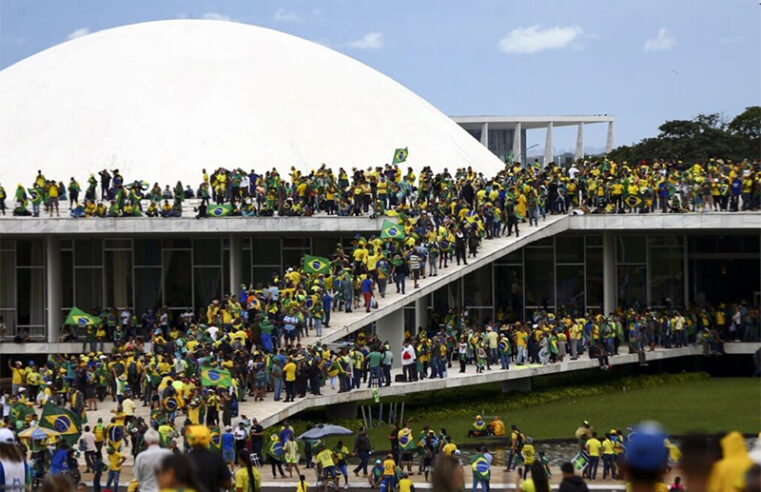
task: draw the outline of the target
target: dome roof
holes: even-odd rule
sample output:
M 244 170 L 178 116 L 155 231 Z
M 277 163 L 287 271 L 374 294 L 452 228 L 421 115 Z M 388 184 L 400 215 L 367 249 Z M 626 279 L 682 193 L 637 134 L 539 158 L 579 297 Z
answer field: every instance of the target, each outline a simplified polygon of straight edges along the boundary
M 293 165 L 304 170 L 326 163 L 334 168 L 366 167 L 391 162 L 395 148 L 409 147 L 408 165 L 416 169 L 428 164 L 435 170 L 469 165 L 491 176 L 503 167 L 501 162 L 469 134 L 427 102 L 388 77 L 351 58 L 315 43 L 273 30 L 239 23 L 205 20 L 174 20 L 136 24 L 97 32 L 45 50 L 0 71 L 0 180 L 5 186 L 31 182 L 38 168 L 49 178 L 66 181 L 73 175 L 82 183 L 90 172 L 118 168 L 127 180 L 141 179 L 173 185 L 178 179 L 194 186 L 200 181 L 201 168 L 234 167 L 264 171 L 274 166 L 285 172 Z

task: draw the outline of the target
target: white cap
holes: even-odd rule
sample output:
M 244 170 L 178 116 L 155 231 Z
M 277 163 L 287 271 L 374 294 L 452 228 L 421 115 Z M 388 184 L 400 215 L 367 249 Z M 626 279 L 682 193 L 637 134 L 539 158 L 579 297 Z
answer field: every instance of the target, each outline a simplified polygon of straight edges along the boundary
M 15 438 L 13 432 L 9 429 L 5 428 L 1 428 L 3 429 L 0 429 L 0 443 L 13 443 L 15 442 Z

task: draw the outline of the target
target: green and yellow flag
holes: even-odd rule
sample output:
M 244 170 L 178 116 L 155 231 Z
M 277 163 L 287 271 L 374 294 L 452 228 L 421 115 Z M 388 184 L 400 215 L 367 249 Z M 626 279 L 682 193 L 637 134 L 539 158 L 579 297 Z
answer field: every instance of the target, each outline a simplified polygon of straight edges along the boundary
M 28 188 L 27 190 L 29 194 L 29 196 L 33 204 L 39 204 L 41 203 L 43 198 L 40 190 L 36 188 Z
M 395 164 L 405 162 L 408 156 L 408 149 L 406 148 L 400 148 L 395 150 L 393 160 L 393 164 Z
M 624 203 L 629 207 L 631 208 L 635 208 L 639 207 L 642 203 L 642 199 L 636 195 L 629 195 L 624 199 Z
M 232 213 L 232 206 L 229 204 L 224 204 L 220 205 L 212 205 L 207 208 L 207 215 L 210 217 L 221 217 L 230 216 Z
M 73 307 L 69 313 L 65 321 L 64 325 L 72 325 L 80 327 L 84 327 L 90 325 L 98 325 L 101 321 L 99 317 L 91 315 L 87 313 L 76 307 Z
M 472 469 L 473 477 L 483 481 L 487 481 L 490 480 L 490 467 L 489 463 L 486 459 L 483 454 L 478 454 L 475 458 L 472 463 L 471 467 Z
M 328 274 L 330 271 L 330 261 L 326 258 L 316 256 L 308 255 L 304 255 L 304 271 L 307 273 L 320 274 Z
M 391 239 L 404 239 L 405 237 L 404 228 L 400 225 L 395 223 L 388 220 L 384 220 L 383 225 L 381 231 L 381 238 L 384 239 L 390 238 Z
M 227 388 L 233 385 L 231 374 L 228 370 L 220 368 L 215 368 L 206 366 L 201 369 L 201 380 L 202 386 L 207 387 L 213 386 L 214 387 L 222 387 Z
M 59 433 L 64 440 L 71 445 L 79 439 L 81 432 L 81 425 L 79 417 L 73 412 L 69 410 L 47 402 L 43 409 L 40 421 L 40 427 L 51 429 Z

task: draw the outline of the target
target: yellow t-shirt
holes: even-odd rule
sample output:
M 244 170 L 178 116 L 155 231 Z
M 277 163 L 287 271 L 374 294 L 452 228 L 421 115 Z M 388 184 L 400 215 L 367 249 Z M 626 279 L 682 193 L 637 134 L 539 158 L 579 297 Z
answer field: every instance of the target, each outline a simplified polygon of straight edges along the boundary
M 391 475 L 395 475 L 395 463 L 393 459 L 387 459 L 383 461 L 383 475 L 386 476 Z
M 299 481 L 297 485 L 297 491 L 295 492 L 308 492 L 309 486 L 307 482 L 305 481 Z
M 601 442 L 597 438 L 592 438 L 586 441 L 586 445 L 588 452 L 589 456 L 600 457 L 600 449 L 602 446 Z
M 608 455 L 615 454 L 614 445 L 614 444 L 611 440 L 607 439 L 605 439 L 602 443 L 603 454 Z
M 235 472 L 234 479 L 234 484 L 236 492 L 239 490 L 243 492 L 250 492 L 253 490 L 259 490 L 261 486 L 261 476 L 259 471 L 256 467 L 252 467 L 252 473 L 254 481 L 254 487 L 251 489 L 250 478 L 247 470 L 245 467 L 241 467 Z
M 112 452 L 114 453 L 108 454 L 109 468 L 110 471 L 120 471 L 122 462 L 123 455 L 117 451 Z
M 326 449 L 318 453 L 316 457 L 319 461 L 323 468 L 323 469 L 334 466 L 334 462 L 332 456 L 332 450 Z
M 284 380 L 290 382 L 296 380 L 296 372 L 297 368 L 295 363 L 289 361 L 283 368 L 284 376 Z
M 399 485 L 398 492 L 411 492 L 412 490 L 412 481 L 408 478 L 403 478 L 399 481 Z
M 12 367 L 12 384 L 23 384 L 24 380 L 24 377 L 26 373 L 25 369 L 18 369 L 14 367 L 13 369 Z

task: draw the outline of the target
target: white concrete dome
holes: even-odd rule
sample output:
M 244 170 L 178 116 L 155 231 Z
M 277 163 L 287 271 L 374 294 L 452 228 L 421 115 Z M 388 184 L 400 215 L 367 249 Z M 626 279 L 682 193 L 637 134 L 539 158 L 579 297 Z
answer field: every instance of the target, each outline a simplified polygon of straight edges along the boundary
M 396 147 L 409 147 L 408 165 L 416 169 L 428 164 L 436 170 L 470 165 L 490 176 L 502 168 L 501 162 L 469 134 L 427 102 L 388 77 L 347 56 L 310 41 L 265 28 L 238 23 L 204 20 L 174 20 L 137 24 L 97 32 L 45 50 L 0 71 L 0 181 L 6 186 L 31 182 L 38 168 L 49 178 L 66 181 L 73 175 L 83 184 L 90 172 L 118 168 L 126 180 L 142 179 L 173 185 L 178 179 L 195 187 L 200 180 L 200 170 L 224 166 L 263 171 L 275 166 L 283 173 L 293 165 L 304 170 L 326 163 L 335 169 L 379 165 L 390 162 Z

